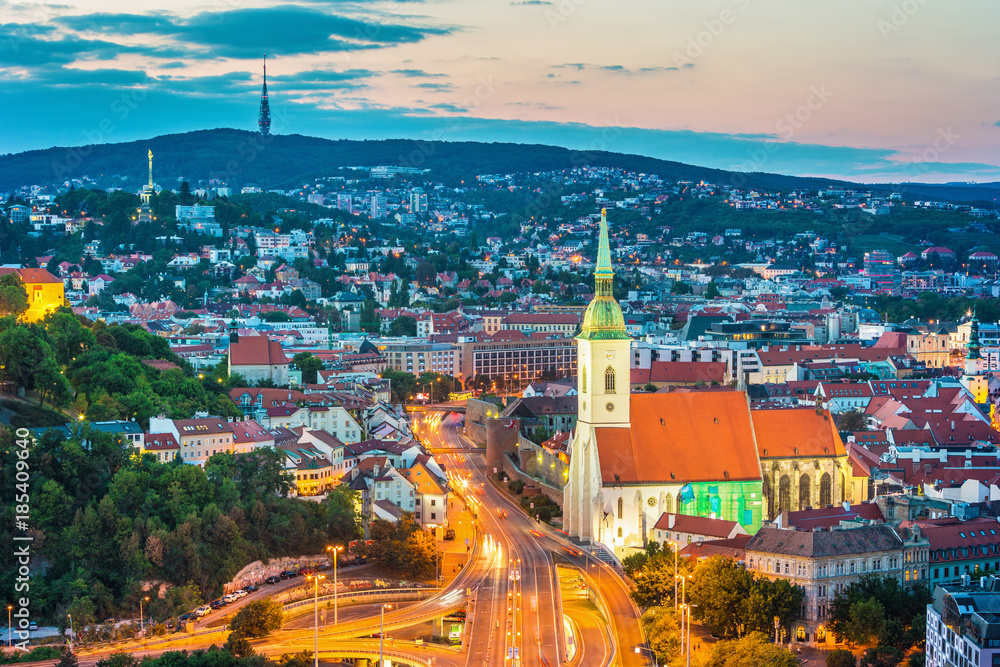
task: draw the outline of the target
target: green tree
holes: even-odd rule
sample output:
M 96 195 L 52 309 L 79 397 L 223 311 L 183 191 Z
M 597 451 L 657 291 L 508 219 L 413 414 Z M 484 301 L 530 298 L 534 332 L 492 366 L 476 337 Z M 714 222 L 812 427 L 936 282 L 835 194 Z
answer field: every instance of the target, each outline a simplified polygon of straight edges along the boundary
M 826 659 L 826 667 L 857 667 L 857 659 L 851 651 L 843 649 L 837 649 L 828 653 Z
M 26 291 L 17 274 L 11 273 L 0 277 L 0 316 L 11 316 L 20 317 L 29 307 Z
M 436 568 L 437 549 L 433 537 L 416 523 L 411 513 L 406 513 L 395 523 L 377 519 L 372 522 L 369 534 L 372 543 L 364 546 L 361 550 L 375 565 L 408 576 L 425 579 L 433 575 Z
M 249 638 L 262 638 L 281 627 L 283 615 L 282 605 L 278 602 L 266 598 L 253 601 L 239 609 L 230 624 L 231 632 L 239 637 Z
M 714 280 L 711 280 L 708 285 L 705 294 L 705 299 L 714 299 L 722 295 L 721 294 Z
M 753 632 L 739 639 L 719 641 L 713 646 L 705 667 L 794 667 L 798 664 L 795 654 L 771 643 L 765 634 L 757 632 Z
M 694 608 L 694 617 L 705 624 L 715 636 L 731 636 L 737 634 L 737 627 L 744 615 L 744 601 L 749 597 L 752 584 L 752 575 L 729 558 L 714 557 L 699 563 L 695 570 L 694 579 L 688 591 L 689 598 L 698 606 Z
M 866 430 L 867 428 L 865 416 L 857 410 L 852 409 L 841 414 L 837 420 L 837 426 L 839 430 L 853 432 Z
M 91 329 L 81 323 L 79 318 L 71 312 L 60 309 L 46 316 L 43 323 L 52 348 L 56 355 L 56 361 L 63 366 L 69 365 L 78 354 L 83 354 L 97 343 Z
M 867 600 L 854 602 L 850 607 L 849 620 L 845 628 L 844 639 L 849 642 L 860 645 L 870 643 L 880 636 L 886 623 L 883 605 L 873 598 Z
M 379 332 L 381 325 L 381 321 L 376 311 L 377 303 L 372 299 L 367 299 L 362 306 L 360 313 L 360 325 L 362 330 L 367 333 L 374 334 Z
M 50 346 L 29 328 L 24 326 L 15 326 L 0 333 L 0 378 L 13 382 L 17 387 L 25 389 L 33 389 L 35 385 L 35 377 L 37 369 L 41 368 L 46 359 L 52 359 L 52 354 Z
M 248 639 L 233 632 L 228 637 L 223 649 L 229 652 L 234 656 L 238 658 L 245 658 L 255 654 L 253 647 Z
M 860 667 L 896 667 L 902 660 L 904 656 L 902 652 L 897 648 L 893 646 L 878 646 L 867 649 L 860 662 Z
M 64 647 L 61 652 L 60 659 L 56 662 L 55 667 L 78 667 L 79 662 L 77 657 L 69 647 Z
M 415 318 L 406 316 L 399 316 L 393 320 L 390 326 L 392 336 L 417 336 L 417 323 Z
M 393 401 L 397 403 L 405 403 L 409 401 L 416 391 L 417 385 L 417 380 L 414 375 L 392 369 L 387 369 L 381 372 L 381 379 L 386 379 L 390 381 L 390 389 Z
M 324 365 L 322 359 L 307 352 L 300 352 L 295 355 L 289 364 L 291 368 L 302 371 L 302 382 L 305 384 L 314 384 L 317 382 L 318 372 L 323 369 Z
M 328 534 L 330 538 L 344 544 L 361 536 L 363 529 L 361 516 L 358 510 L 360 499 L 360 492 L 353 490 L 346 484 L 342 484 L 329 491 L 324 502 L 328 518 Z
M 97 661 L 97 667 L 139 667 L 141 661 L 130 653 L 124 652 L 115 652 Z
M 678 616 L 672 607 L 666 606 L 648 608 L 642 615 L 642 622 L 649 645 L 656 657 L 657 664 L 669 664 L 680 657 L 681 640 Z

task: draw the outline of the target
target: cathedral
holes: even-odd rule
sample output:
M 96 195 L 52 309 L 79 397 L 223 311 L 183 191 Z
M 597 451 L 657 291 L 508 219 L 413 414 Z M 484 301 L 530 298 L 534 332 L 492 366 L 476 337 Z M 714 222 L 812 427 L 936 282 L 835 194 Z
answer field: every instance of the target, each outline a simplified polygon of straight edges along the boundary
M 629 393 L 631 338 L 626 332 L 622 309 L 613 296 L 614 271 L 611 265 L 606 212 L 602 212 L 595 280 L 595 296 L 587 308 L 578 340 L 579 419 L 571 438 L 569 475 L 564 492 L 564 527 L 571 537 L 586 543 L 602 543 L 620 557 L 645 545 L 664 512 L 737 522 L 751 535 L 759 529 L 762 521 L 782 511 L 850 501 L 845 474 L 848 457 L 828 411 L 809 408 L 778 409 L 765 416 L 751 410 L 745 391 L 707 391 L 660 393 Z M 783 483 L 794 476 L 794 488 Z

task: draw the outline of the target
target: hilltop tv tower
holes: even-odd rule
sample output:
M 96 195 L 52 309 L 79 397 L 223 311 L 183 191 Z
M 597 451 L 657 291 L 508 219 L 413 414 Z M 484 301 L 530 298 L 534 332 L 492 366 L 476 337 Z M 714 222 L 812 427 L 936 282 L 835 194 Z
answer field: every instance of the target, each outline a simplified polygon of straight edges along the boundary
M 262 136 L 267 137 L 269 133 L 271 121 L 270 114 L 266 81 L 266 54 L 265 54 L 263 67 L 264 77 L 261 96 L 258 119 L 259 130 Z

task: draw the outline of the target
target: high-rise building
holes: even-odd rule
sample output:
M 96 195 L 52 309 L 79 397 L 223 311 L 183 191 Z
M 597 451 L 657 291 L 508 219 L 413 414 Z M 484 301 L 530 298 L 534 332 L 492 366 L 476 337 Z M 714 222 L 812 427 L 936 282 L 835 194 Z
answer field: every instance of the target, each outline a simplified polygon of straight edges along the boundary
M 387 196 L 381 193 L 372 193 L 370 201 L 370 217 L 373 219 L 381 219 L 386 217 L 388 213 L 387 208 Z
M 262 136 L 267 137 L 269 134 L 271 122 L 267 89 L 266 82 L 266 55 L 265 53 L 263 71 L 264 77 L 261 95 L 258 120 L 259 129 Z
M 873 250 L 864 254 L 864 267 L 865 275 L 871 279 L 873 289 L 885 289 L 890 290 L 900 285 L 900 278 L 895 266 L 895 257 L 890 253 L 884 250 Z
M 350 194 L 337 194 L 337 209 L 351 213 L 353 213 L 353 196 Z
M 420 190 L 413 190 L 410 194 L 410 212 L 414 214 L 420 214 L 428 212 L 428 201 L 427 194 Z

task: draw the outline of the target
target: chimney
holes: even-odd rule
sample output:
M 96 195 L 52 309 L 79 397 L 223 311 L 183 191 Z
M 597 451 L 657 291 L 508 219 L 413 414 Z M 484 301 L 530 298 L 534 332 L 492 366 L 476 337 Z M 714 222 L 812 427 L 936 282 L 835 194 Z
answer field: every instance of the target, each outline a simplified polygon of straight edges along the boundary
M 668 528 L 673 529 L 675 524 L 676 516 L 676 515 L 672 513 L 668 515 Z
M 842 504 L 843 508 L 845 512 L 850 512 L 850 506 L 851 508 L 850 502 L 846 501 L 845 500 Z

